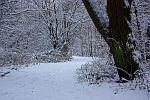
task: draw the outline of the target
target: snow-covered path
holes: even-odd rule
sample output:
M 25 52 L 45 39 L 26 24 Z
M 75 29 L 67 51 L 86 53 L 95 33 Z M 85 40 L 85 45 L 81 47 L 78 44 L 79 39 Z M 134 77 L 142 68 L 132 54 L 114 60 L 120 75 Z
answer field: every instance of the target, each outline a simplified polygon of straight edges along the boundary
M 88 86 L 87 84 L 77 84 L 76 81 L 76 69 L 81 67 L 80 66 L 93 59 L 90 58 L 82 57 L 74 57 L 74 60 L 70 61 L 71 62 L 57 63 L 53 63 L 41 64 L 30 67 L 25 68 L 18 71 L 14 71 L 2 78 L 0 78 L 0 100 L 147 100 L 147 98 L 145 92 L 132 90 L 126 90 L 120 91 L 116 94 L 114 93 L 118 90 L 116 90 L 109 84 L 102 84 L 101 86 L 93 85 Z

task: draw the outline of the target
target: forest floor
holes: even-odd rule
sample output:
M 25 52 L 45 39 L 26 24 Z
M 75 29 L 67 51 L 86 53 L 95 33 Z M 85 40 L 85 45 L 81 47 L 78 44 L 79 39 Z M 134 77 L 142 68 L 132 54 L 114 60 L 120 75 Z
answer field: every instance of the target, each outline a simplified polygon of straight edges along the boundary
M 92 58 L 84 57 L 73 57 L 73 60 L 68 62 L 54 63 L 43 63 L 32 66 L 31 66 L 17 70 L 12 71 L 4 77 L 0 77 L 0 100 L 148 100 L 147 93 L 143 90 L 134 90 L 120 87 L 117 83 L 103 83 L 98 85 L 94 84 L 95 85 L 89 85 L 85 83 L 79 83 L 77 82 L 77 78 L 76 69 L 80 68 L 82 64 L 84 64 L 92 60 Z

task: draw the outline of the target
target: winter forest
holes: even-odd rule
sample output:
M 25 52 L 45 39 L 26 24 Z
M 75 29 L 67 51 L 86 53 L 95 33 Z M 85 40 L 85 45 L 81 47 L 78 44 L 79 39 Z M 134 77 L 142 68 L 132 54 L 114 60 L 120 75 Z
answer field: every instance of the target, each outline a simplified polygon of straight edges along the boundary
M 150 7 L 150 0 L 0 0 L 0 100 L 150 100 Z

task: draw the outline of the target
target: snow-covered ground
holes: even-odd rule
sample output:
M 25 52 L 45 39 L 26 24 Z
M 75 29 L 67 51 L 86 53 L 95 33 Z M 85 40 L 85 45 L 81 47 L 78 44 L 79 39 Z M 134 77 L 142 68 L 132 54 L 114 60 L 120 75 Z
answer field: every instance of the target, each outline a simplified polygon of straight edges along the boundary
M 105 83 L 98 85 L 88 85 L 85 83 L 77 83 L 77 80 L 76 69 L 80 68 L 82 64 L 84 64 L 89 61 L 93 59 L 85 57 L 84 57 L 74 57 L 73 61 L 68 62 L 58 63 L 46 63 L 35 65 L 34 66 L 21 69 L 18 71 L 13 71 L 9 74 L 2 78 L 0 78 L 0 100 L 148 100 L 146 93 L 147 92 L 136 90 L 122 89 L 118 89 L 115 84 Z

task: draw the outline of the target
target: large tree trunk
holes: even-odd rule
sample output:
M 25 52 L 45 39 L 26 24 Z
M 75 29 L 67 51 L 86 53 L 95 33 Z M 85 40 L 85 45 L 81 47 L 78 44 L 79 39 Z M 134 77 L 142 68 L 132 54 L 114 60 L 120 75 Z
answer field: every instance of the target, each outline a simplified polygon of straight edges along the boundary
M 109 19 L 109 31 L 111 35 L 111 39 L 112 38 L 115 40 L 111 40 L 111 49 L 115 62 L 116 66 L 120 69 L 118 69 L 118 73 L 120 77 L 128 79 L 128 80 L 133 78 L 134 73 L 138 68 L 138 64 L 134 61 L 132 56 L 133 48 L 128 48 L 126 44 L 127 44 L 129 40 L 128 39 L 128 35 L 132 32 L 128 24 L 128 22 L 130 22 L 131 21 L 130 10 L 131 1 L 130 0 L 128 7 L 125 3 L 124 0 L 108 0 L 107 3 L 107 11 Z
M 114 60 L 117 68 L 120 79 L 124 78 L 128 80 L 129 80 L 133 79 L 134 75 L 134 73 L 138 68 L 138 64 L 134 61 L 132 56 L 133 48 L 129 48 L 126 44 L 128 43 L 128 35 L 132 32 L 128 24 L 128 21 L 129 23 L 131 19 L 130 14 L 130 6 L 132 1 L 130 0 L 127 1 L 129 5 L 127 7 L 127 3 L 124 2 L 124 0 L 108 0 L 107 3 L 107 11 L 109 19 L 109 31 L 106 31 L 102 24 L 102 23 L 99 17 L 98 16 L 96 11 L 89 0 L 82 0 L 89 14 L 98 30 L 108 44 L 110 48 L 110 50 L 113 55 Z

